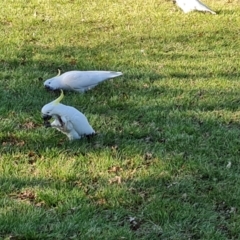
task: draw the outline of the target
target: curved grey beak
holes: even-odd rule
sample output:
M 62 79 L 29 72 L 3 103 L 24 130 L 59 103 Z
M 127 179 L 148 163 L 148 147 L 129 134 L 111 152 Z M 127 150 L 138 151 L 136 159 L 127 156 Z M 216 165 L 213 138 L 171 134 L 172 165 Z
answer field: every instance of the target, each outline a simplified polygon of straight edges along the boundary
M 45 121 L 47 121 L 51 119 L 52 117 L 52 116 L 44 114 L 42 114 L 42 119 Z
M 44 85 L 45 89 L 50 90 L 48 91 L 53 91 L 55 89 L 53 89 L 48 85 Z
M 47 120 L 49 120 L 53 117 L 51 116 L 46 114 L 42 114 L 42 118 L 44 121 L 43 125 L 46 127 L 46 128 L 51 127 L 51 123 Z

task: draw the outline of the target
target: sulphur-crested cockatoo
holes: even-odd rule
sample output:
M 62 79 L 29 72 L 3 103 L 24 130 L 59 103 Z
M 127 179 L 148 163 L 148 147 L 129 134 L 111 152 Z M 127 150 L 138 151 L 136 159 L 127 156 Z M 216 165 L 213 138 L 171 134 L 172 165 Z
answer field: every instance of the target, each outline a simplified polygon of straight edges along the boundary
M 184 13 L 187 13 L 193 11 L 198 11 L 209 12 L 213 14 L 217 14 L 208 7 L 204 4 L 198 0 L 174 0 L 174 1 L 178 6 L 178 7 L 182 9 Z
M 62 89 L 65 90 L 71 90 L 83 93 L 84 92 L 93 88 L 99 84 L 100 83 L 108 79 L 114 78 L 122 75 L 122 73 L 120 72 L 108 71 L 71 71 L 63 73 L 61 76 L 60 73 L 56 76 L 52 78 L 48 79 L 44 82 L 44 85 L 47 89 L 52 90 Z
M 69 140 L 72 140 L 79 139 L 84 136 L 90 136 L 95 134 L 95 132 L 92 127 L 89 123 L 85 115 L 73 107 L 64 105 L 60 103 L 60 102 L 64 96 L 62 89 L 61 91 L 61 95 L 55 100 L 49 103 L 44 106 L 43 107 L 41 111 L 43 120 L 44 120 L 44 125 L 47 127 L 51 127 L 55 128 L 68 136 Z M 52 117 L 55 119 L 51 124 L 49 121 Z

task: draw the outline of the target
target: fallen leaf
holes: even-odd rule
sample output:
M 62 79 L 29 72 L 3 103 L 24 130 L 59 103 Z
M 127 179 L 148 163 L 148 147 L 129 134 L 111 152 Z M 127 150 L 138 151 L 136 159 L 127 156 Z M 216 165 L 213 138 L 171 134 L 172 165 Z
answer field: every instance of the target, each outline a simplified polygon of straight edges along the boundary
M 116 176 L 108 181 L 110 182 L 108 183 L 113 184 L 114 183 L 121 184 L 121 177 L 120 176 Z
M 25 142 L 23 141 L 19 141 L 21 142 L 17 142 L 16 145 L 17 146 L 24 146 L 25 144 Z
M 119 146 L 115 145 L 110 148 L 114 151 L 115 151 L 119 148 L 117 147 Z
M 137 169 L 135 168 L 129 173 L 132 175 L 136 172 Z
M 23 128 L 28 129 L 33 129 L 39 126 L 39 125 L 31 121 L 27 122 L 26 121 L 23 125 Z
M 118 166 L 114 166 L 108 169 L 109 174 L 110 173 L 116 173 L 123 170 L 122 169 L 122 168 Z
M 226 167 L 226 168 L 230 169 L 228 168 L 231 168 L 231 162 L 229 161 Z
M 45 205 L 45 203 L 46 202 L 42 201 L 35 204 L 36 207 L 41 207 Z
M 72 65 L 76 65 L 77 61 L 76 59 L 72 59 L 68 62 Z
M 106 200 L 103 198 L 99 199 L 97 201 L 98 206 L 99 205 L 105 205 L 106 204 Z
M 149 160 L 153 158 L 153 154 L 148 152 L 146 154 L 145 152 L 144 159 L 145 160 Z

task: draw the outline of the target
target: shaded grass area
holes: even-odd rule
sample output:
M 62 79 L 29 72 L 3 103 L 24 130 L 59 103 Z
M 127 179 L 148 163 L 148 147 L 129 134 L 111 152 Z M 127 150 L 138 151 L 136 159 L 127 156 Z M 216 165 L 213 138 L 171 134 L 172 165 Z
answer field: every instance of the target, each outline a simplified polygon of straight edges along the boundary
M 0 17 L 2 40 L 0 51 L 0 121 L 0 152 L 0 238 L 5 239 L 239 239 L 239 233 L 239 109 L 239 14 L 240 10 L 238 1 L 205 1 L 219 14 L 215 16 L 198 13 L 184 14 L 168 1 L 94 1 L 90 2 L 84 1 L 3 1 Z M 85 94 L 67 93 L 62 103 L 74 106 L 86 114 L 91 124 L 98 133 L 95 139 L 70 142 L 58 131 L 43 128 L 40 112 L 42 106 L 58 96 L 53 93 L 46 92 L 42 82 L 56 74 L 59 66 L 63 72 L 71 70 L 112 70 L 124 72 L 123 77 L 105 82 Z

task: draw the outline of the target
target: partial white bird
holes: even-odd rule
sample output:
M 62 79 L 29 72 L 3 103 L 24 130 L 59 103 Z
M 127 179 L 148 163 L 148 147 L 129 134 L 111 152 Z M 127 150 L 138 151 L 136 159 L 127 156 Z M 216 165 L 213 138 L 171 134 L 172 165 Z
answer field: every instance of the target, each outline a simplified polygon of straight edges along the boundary
M 64 97 L 62 89 L 61 91 L 61 95 L 55 100 L 49 103 L 44 106 L 43 107 L 41 111 L 44 122 L 45 127 L 51 127 L 55 128 L 63 133 L 68 136 L 69 140 L 72 140 L 79 139 L 84 136 L 91 136 L 95 134 L 95 132 L 92 127 L 89 123 L 85 115 L 73 107 L 64 105 L 60 103 L 60 102 Z M 55 119 L 51 124 L 49 121 L 52 117 Z
M 177 5 L 178 7 L 182 9 L 184 13 L 187 13 L 193 11 L 198 11 L 209 12 L 213 14 L 217 14 L 208 7 L 204 4 L 198 0 L 174 0 L 174 1 Z
M 93 88 L 103 81 L 121 76 L 123 72 L 105 71 L 71 71 L 67 72 L 63 73 L 65 74 L 60 75 L 60 73 L 56 76 L 52 78 L 48 79 L 44 82 L 44 85 L 47 89 L 52 90 L 62 89 L 65 90 L 71 90 L 83 93 L 84 92 Z

